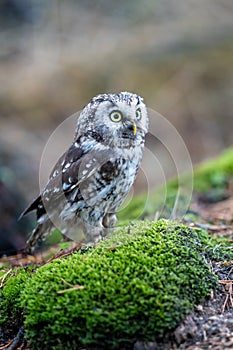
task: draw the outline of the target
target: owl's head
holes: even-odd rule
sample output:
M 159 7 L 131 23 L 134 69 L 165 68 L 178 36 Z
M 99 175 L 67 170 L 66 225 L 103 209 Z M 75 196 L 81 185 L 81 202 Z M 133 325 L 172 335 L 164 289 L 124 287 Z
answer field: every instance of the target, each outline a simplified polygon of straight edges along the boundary
M 127 92 L 122 92 L 118 94 L 102 94 L 93 98 L 82 111 L 78 120 L 75 138 L 84 135 L 90 139 L 94 138 L 97 142 L 115 147 L 122 147 L 122 148 L 140 145 L 144 144 L 145 135 L 148 130 L 148 116 L 146 107 L 142 98 L 135 94 Z

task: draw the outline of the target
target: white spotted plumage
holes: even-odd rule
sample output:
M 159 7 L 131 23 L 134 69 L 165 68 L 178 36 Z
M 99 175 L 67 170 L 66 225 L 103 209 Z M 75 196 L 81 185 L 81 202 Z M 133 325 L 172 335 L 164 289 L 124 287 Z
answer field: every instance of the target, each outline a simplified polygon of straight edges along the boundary
M 140 165 L 144 146 L 145 136 L 148 130 L 148 117 L 146 107 L 142 98 L 135 94 L 126 92 L 116 94 L 102 94 L 95 97 L 86 105 L 77 121 L 74 140 L 71 146 L 59 159 L 52 172 L 49 180 L 44 190 L 31 204 L 22 215 L 36 209 L 37 215 L 37 225 L 26 245 L 26 251 L 31 252 L 39 240 L 44 239 L 55 227 L 59 227 L 63 235 L 75 240 L 97 241 L 108 232 L 109 228 L 115 224 L 116 220 L 115 214 L 133 185 L 136 176 Z

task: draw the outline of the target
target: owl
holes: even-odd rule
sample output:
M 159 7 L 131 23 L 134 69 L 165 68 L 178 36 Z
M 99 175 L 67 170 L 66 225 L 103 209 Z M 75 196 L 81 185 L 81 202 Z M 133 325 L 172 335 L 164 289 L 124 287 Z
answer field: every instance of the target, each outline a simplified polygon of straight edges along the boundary
M 106 236 L 116 222 L 116 213 L 133 185 L 141 162 L 145 139 L 148 128 L 148 116 L 146 106 L 142 98 L 134 93 L 123 92 L 116 94 L 101 94 L 93 98 L 83 109 L 77 121 L 74 139 L 68 150 L 60 157 L 52 171 L 48 182 L 41 194 L 30 204 L 22 214 L 23 216 L 32 211 L 36 210 L 37 220 L 36 227 L 27 241 L 25 250 L 28 254 L 33 252 L 38 242 L 46 238 L 55 228 L 59 228 L 63 236 L 76 241 L 95 242 Z

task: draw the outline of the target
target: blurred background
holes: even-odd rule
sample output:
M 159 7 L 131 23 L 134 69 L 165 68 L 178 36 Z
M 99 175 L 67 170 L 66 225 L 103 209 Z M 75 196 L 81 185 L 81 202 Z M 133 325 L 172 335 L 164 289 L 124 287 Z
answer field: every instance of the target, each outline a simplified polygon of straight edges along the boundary
M 82 108 L 94 95 L 105 92 L 133 91 L 143 96 L 147 105 L 167 118 L 175 127 L 184 140 L 194 164 L 213 156 L 233 143 L 233 0 L 156 0 L 136 1 L 124 0 L 115 1 L 103 0 L 96 1 L 66 0 L 0 0 L 0 7 L 0 238 L 13 249 L 18 248 L 22 243 L 24 234 L 30 230 L 30 223 L 27 219 L 19 226 L 15 219 L 28 201 L 32 200 L 39 192 L 39 167 L 42 151 L 52 131 L 69 116 Z M 156 153 L 168 176 L 174 176 L 175 167 L 170 167 L 169 157 L 159 143 L 153 140 Z M 140 175 L 136 185 L 136 191 L 143 191 L 145 179 Z M 10 238 L 13 233 L 17 233 L 17 239 Z

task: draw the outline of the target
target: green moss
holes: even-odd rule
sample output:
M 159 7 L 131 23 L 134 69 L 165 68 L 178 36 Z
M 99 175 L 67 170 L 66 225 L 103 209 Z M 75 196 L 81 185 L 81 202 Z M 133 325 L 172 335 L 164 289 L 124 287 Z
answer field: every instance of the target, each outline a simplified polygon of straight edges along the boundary
M 30 270 L 32 269 L 26 268 L 27 269 L 22 268 L 18 268 L 13 271 L 7 275 L 7 277 L 4 282 L 4 288 L 0 289 L 0 325 L 7 321 L 15 320 L 16 319 L 21 318 L 22 310 L 21 305 L 21 301 L 20 297 L 25 283 L 31 275 Z
M 194 189 L 197 191 L 204 192 L 214 188 L 225 188 L 228 181 L 230 177 L 231 179 L 233 175 L 233 148 L 230 148 L 222 153 L 220 156 L 212 160 L 205 162 L 196 168 L 194 175 Z
M 173 328 L 184 315 L 191 310 L 195 302 L 199 301 L 207 295 L 216 284 L 216 278 L 210 271 L 202 255 L 203 247 L 201 241 L 206 242 L 208 235 L 202 233 L 200 239 L 197 233 L 182 225 L 163 220 L 156 222 L 140 222 L 128 229 L 124 228 L 115 234 L 108 240 L 101 242 L 94 247 L 72 255 L 68 258 L 54 261 L 37 269 L 26 283 L 20 295 L 21 303 L 20 307 L 24 309 L 26 333 L 32 349 L 37 349 L 42 347 L 52 349 L 80 349 L 84 348 L 107 349 L 124 349 L 137 340 L 149 340 L 169 329 Z

